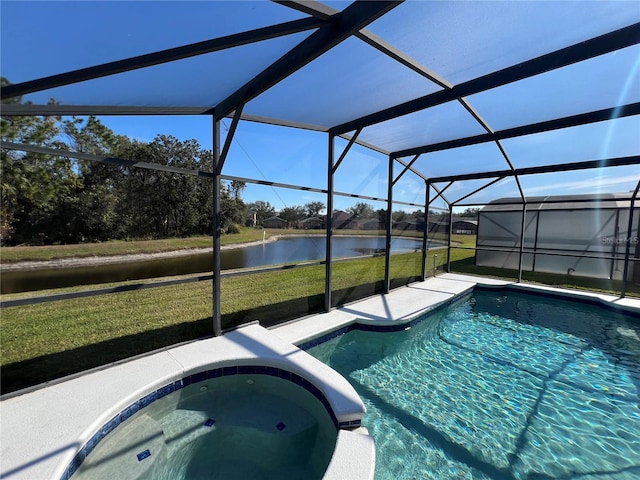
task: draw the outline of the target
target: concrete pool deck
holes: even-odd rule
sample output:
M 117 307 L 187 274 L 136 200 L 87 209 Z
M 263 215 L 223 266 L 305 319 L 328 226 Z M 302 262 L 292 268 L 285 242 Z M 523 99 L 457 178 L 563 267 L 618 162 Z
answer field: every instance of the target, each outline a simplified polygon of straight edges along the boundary
M 358 419 L 364 414 L 364 406 L 353 389 L 342 376 L 295 346 L 356 322 L 385 325 L 405 322 L 472 289 L 476 285 L 499 287 L 509 285 L 531 291 L 559 293 L 574 297 L 594 299 L 603 303 L 640 311 L 640 300 L 601 294 L 572 291 L 455 274 L 445 274 L 392 291 L 386 295 L 377 295 L 323 314 L 313 315 L 267 330 L 255 324 L 239 328 L 220 337 L 192 342 L 93 371 L 3 399 L 0 403 L 0 477 L 10 479 L 59 479 L 78 450 L 111 417 L 134 401 L 164 385 L 207 368 L 255 364 L 274 366 L 292 371 L 314 383 L 325 395 L 340 422 Z M 340 430 L 335 454 L 326 474 L 325 479 L 372 479 L 375 453 L 371 437 L 360 431 Z

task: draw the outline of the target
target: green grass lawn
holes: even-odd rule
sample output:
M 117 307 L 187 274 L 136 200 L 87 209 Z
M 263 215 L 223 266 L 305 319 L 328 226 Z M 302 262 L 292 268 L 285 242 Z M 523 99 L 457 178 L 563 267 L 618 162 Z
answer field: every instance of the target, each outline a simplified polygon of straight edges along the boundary
M 184 341 L 212 335 L 212 282 L 200 282 L 7 308 L 2 309 L 0 363 L 2 367 L 2 392 L 9 392 Z M 325 265 L 222 278 L 221 286 L 221 305 L 223 329 L 256 320 L 267 326 L 285 320 L 320 311 L 324 308 Z M 381 291 L 384 278 L 384 256 L 345 262 L 335 262 L 333 268 L 333 290 L 334 304 L 346 302 Z M 412 253 L 392 256 L 392 278 L 400 284 L 415 280 L 420 273 L 421 253 Z
M 212 283 L 208 281 L 198 282 L 1 309 L 0 356 L 2 392 L 5 393 L 185 341 L 212 335 Z M 324 310 L 325 265 L 316 266 L 290 269 L 223 278 L 221 284 L 221 306 L 223 329 L 256 320 L 265 326 Z M 384 256 L 333 263 L 332 290 L 332 305 L 342 304 L 382 291 L 384 279 Z M 391 259 L 391 286 L 395 287 L 418 280 L 421 273 L 421 252 L 393 255 Z M 454 272 L 515 279 L 517 272 L 474 266 L 474 250 L 455 248 L 451 250 L 451 265 Z M 544 274 L 526 274 L 525 280 L 554 285 L 606 291 L 619 285 L 609 282 Z M 442 273 L 447 251 L 431 251 L 427 261 L 429 275 L 433 273 L 433 256 L 438 255 L 438 271 Z M 475 247 L 475 237 L 455 236 L 456 246 Z M 629 293 L 638 294 L 638 284 L 633 284 Z M 28 296 L 43 292 L 32 292 Z
M 155 240 L 119 241 L 112 241 L 101 243 L 62 245 L 34 246 L 0 247 L 0 262 L 7 263 L 26 261 L 42 261 L 67 258 L 81 258 L 95 256 L 105 256 L 163 252 L 178 250 L 200 248 L 212 248 L 212 237 L 208 236 Z M 221 241 L 223 245 L 228 244 L 244 243 L 262 240 L 264 231 L 245 227 L 240 233 L 231 235 L 223 235 Z M 268 231 L 267 236 L 271 235 L 271 231 Z

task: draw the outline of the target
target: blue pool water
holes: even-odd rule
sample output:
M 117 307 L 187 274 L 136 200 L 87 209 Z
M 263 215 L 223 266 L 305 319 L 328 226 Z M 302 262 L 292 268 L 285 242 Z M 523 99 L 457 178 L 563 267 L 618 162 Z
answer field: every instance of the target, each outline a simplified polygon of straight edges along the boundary
M 319 399 L 296 383 L 292 373 L 281 378 L 274 374 L 236 374 L 211 378 L 205 373 L 203 380 L 191 383 L 146 404 L 111 430 L 90 452 L 70 477 L 74 480 L 286 480 L 320 480 L 329 464 L 336 443 L 337 431 L 333 420 Z M 117 421 L 127 415 L 124 411 L 110 422 Z M 273 368 L 280 375 L 285 371 Z
M 522 294 L 475 291 L 473 295 L 432 314 L 409 329 L 393 333 L 353 330 L 307 351 L 343 374 L 353 384 L 368 408 L 363 424 L 376 441 L 376 480 L 429 479 L 546 479 L 623 480 L 640 479 L 640 321 L 594 306 Z

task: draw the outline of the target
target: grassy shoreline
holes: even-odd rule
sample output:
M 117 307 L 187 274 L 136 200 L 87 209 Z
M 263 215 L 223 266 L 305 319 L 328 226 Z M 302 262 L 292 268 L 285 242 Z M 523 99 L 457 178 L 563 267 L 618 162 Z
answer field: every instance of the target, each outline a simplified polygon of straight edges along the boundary
M 90 257 L 145 254 L 204 248 L 212 248 L 212 236 L 198 236 L 196 237 L 163 239 L 159 240 L 135 240 L 131 241 L 117 240 L 100 243 L 36 246 L 18 246 L 12 247 L 0 246 L 0 264 L 14 263 L 32 261 L 46 261 L 73 258 L 85 258 Z M 325 230 L 268 229 L 242 228 L 239 234 L 226 234 L 221 237 L 221 246 L 239 245 L 263 240 L 276 236 L 299 235 L 312 235 L 325 236 Z M 385 235 L 382 231 L 340 230 L 333 235 Z M 421 237 L 422 232 L 402 232 L 402 236 Z
M 0 247 L 0 263 L 12 263 L 30 261 L 44 261 L 71 258 L 83 258 L 97 256 L 129 255 L 136 254 L 155 253 L 179 250 L 203 248 L 212 248 L 212 237 L 206 236 L 156 240 L 139 240 L 131 241 L 117 240 L 100 243 L 61 245 Z M 223 235 L 222 244 L 238 244 L 261 240 L 264 232 L 253 229 L 247 229 L 238 234 L 232 235 Z

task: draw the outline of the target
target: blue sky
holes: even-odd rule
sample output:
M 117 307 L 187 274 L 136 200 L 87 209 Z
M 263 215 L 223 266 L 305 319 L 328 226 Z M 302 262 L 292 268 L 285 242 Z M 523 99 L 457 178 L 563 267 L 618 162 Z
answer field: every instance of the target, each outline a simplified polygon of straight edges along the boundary
M 40 2 L 4 0 L 0 3 L 2 75 L 18 82 L 86 66 L 303 17 L 300 13 L 269 2 L 190 2 L 188 9 L 185 2 Z M 372 31 L 455 83 L 501 68 L 546 51 L 536 50 L 546 43 L 549 50 L 640 20 L 637 2 L 543 2 L 539 3 L 505 2 L 444 3 L 410 2 L 370 26 Z M 634 47 L 473 96 L 468 100 L 495 130 L 572 114 L 640 101 L 640 47 Z M 122 75 L 111 84 L 105 79 L 95 80 L 80 88 L 64 87 L 26 97 L 37 104 L 52 98 L 72 104 L 98 92 L 100 105 L 132 98 L 141 102 L 163 102 L 169 91 L 172 101 L 212 106 L 307 35 L 298 33 L 295 37 L 272 40 L 263 46 L 241 47 L 206 58 L 183 60 L 180 75 L 166 66 Z M 311 64 L 290 77 L 308 87 L 301 90 L 287 81 L 248 104 L 244 111 L 255 114 L 276 106 L 296 120 L 310 110 L 320 111 L 325 97 L 341 103 L 340 111 L 312 115 L 310 123 L 335 120 L 345 113 L 374 110 L 401 100 L 403 94 L 433 91 L 433 87 L 412 76 L 406 85 L 384 90 L 374 103 L 358 93 L 364 88 L 377 88 L 376 78 L 393 81 L 388 61 L 371 54 L 371 47 L 349 40 L 357 46 L 358 58 L 346 60 L 347 51 L 338 47 L 326 55 L 332 62 L 317 62 L 324 70 L 337 61 L 338 71 L 320 71 Z M 225 174 L 326 189 L 327 134 L 241 122 L 224 170 Z M 506 140 L 503 145 L 516 168 L 640 154 L 640 119 L 629 118 Z M 527 196 L 632 191 L 640 177 L 640 167 L 632 166 L 521 178 Z M 101 117 L 102 122 L 120 134 L 148 142 L 158 134 L 170 134 L 182 140 L 196 138 L 204 148 L 212 148 L 212 129 L 210 117 Z M 341 166 L 335 181 L 335 190 L 377 197 L 386 197 L 387 157 L 365 148 L 355 147 Z M 430 176 L 507 168 L 495 144 L 424 155 L 415 165 Z M 467 128 L 474 133 L 479 125 L 461 120 L 450 107 L 444 106 L 436 114 L 417 114 L 411 136 L 423 135 L 427 143 Z M 277 209 L 326 199 L 314 193 L 249 185 L 244 194 L 245 201 L 267 200 Z M 408 123 L 401 119 L 363 131 L 363 138 L 396 146 L 412 140 L 405 132 Z M 394 199 L 422 203 L 425 184 L 409 173 L 394 187 Z M 518 194 L 515 182 L 506 179 L 473 198 L 479 202 Z M 425 30 L 418 21 L 405 30 L 396 27 L 424 13 L 433 18 L 428 42 L 416 43 L 412 36 Z M 446 196 L 453 201 L 487 182 L 481 181 L 454 185 L 447 190 Z M 335 207 L 345 209 L 360 200 L 335 197 Z M 491 21 L 473 25 L 478 14 Z M 343 8 L 347 3 L 331 2 L 332 7 Z M 346 142 L 337 140 L 338 154 Z M 365 199 L 377 209 L 384 206 Z

